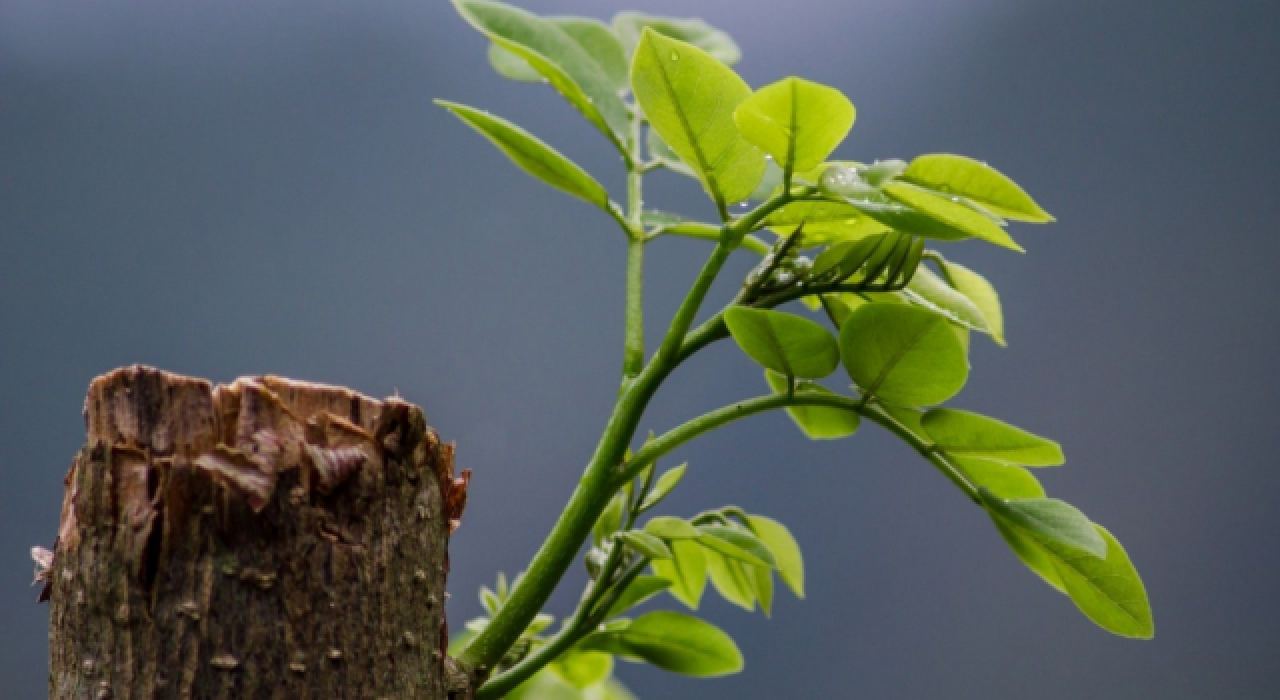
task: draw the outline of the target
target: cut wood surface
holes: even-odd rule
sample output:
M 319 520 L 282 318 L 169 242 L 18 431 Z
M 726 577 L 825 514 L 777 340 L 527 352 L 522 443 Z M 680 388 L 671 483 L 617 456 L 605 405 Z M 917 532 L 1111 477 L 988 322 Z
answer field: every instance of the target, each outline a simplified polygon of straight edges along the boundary
M 466 696 L 468 684 L 446 659 L 447 630 L 444 614 L 449 536 L 461 515 L 469 472 L 454 477 L 453 447 L 440 441 L 418 408 L 397 398 L 375 400 L 346 389 L 273 377 L 241 378 L 226 386 L 137 366 L 113 371 L 92 381 L 84 409 L 88 438 L 67 476 L 60 525 L 45 578 L 52 605 L 50 698 L 57 700 L 315 698 L 453 699 Z

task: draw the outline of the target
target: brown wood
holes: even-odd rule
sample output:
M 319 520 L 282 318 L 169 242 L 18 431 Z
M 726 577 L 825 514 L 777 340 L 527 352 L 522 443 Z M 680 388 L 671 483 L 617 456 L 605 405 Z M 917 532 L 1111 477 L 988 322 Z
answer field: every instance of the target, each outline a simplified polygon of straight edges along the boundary
M 444 606 L 448 539 L 465 501 L 466 476 L 453 477 L 453 447 L 441 443 L 418 408 L 396 398 L 377 401 L 344 389 L 271 377 L 243 378 L 223 387 L 141 366 L 114 371 L 93 381 L 84 407 L 89 439 L 68 473 L 60 526 L 47 579 L 52 589 L 50 698 L 58 700 L 357 698 L 400 700 L 445 700 L 466 695 L 466 681 L 446 671 Z

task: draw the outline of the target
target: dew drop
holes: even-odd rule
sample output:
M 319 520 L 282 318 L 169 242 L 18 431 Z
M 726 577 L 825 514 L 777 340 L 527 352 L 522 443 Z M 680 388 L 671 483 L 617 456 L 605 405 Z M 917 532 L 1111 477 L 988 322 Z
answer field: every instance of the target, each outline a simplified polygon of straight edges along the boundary
M 671 61 L 680 61 L 680 56 L 678 52 L 673 49 L 670 53 L 669 57 Z

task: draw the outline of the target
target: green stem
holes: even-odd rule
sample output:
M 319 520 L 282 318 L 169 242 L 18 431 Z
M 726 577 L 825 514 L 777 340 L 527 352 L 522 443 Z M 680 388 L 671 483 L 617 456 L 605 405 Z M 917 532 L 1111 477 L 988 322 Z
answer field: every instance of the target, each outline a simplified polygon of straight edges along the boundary
M 644 314 L 643 305 L 644 240 L 633 238 L 628 242 L 626 284 L 625 323 L 624 381 L 629 381 L 637 377 L 643 368 L 645 360 Z

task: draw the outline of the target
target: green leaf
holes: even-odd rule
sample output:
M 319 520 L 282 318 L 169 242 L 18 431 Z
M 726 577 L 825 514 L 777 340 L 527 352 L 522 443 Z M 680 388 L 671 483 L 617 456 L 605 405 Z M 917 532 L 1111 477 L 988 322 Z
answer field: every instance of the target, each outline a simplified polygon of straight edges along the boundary
M 851 102 L 837 89 L 793 77 L 789 77 L 758 90 L 736 109 L 734 118 L 739 130 L 746 139 L 773 157 L 780 167 L 789 172 L 809 170 L 821 164 L 844 139 L 854 124 L 856 111 Z
M 766 159 L 765 171 L 761 179 L 749 196 L 751 200 L 759 202 L 767 199 L 780 190 L 783 180 L 784 171 L 771 159 Z
M 762 611 L 767 617 L 771 617 L 774 592 L 773 571 L 766 567 L 743 567 L 747 574 L 751 577 L 756 596 Z
M 666 540 L 696 539 L 700 534 L 696 527 L 682 519 L 670 516 L 661 516 L 650 519 L 643 529 L 650 534 Z
M 697 47 L 645 29 L 632 62 L 631 83 L 636 99 L 653 128 L 680 158 L 698 174 L 706 190 L 723 213 L 727 206 L 747 198 L 763 176 L 765 163 L 762 152 L 741 137 L 733 121 L 732 112 L 752 93 L 747 84 L 730 69 Z
M 1044 498 L 1004 500 L 984 488 L 979 488 L 984 505 L 991 514 L 1042 544 L 1070 547 L 1100 557 L 1105 555 L 1106 543 L 1083 513 L 1064 501 Z
M 621 615 L 664 591 L 668 590 L 672 585 L 671 581 L 665 578 L 657 576 L 639 575 L 632 581 L 611 607 L 606 617 L 611 618 Z
M 654 560 L 671 558 L 672 554 L 670 550 L 662 540 L 655 536 L 646 532 L 633 530 L 617 533 L 617 538 L 639 553 Z
M 1037 499 L 1044 498 L 1046 494 L 1041 484 L 1031 472 L 1021 467 L 955 457 L 948 455 L 952 463 L 974 484 L 985 488 L 999 498 L 1006 499 Z
M 858 174 L 870 187 L 879 188 L 896 178 L 907 169 L 908 163 L 898 159 L 890 159 L 881 161 L 876 161 L 872 164 L 858 169 Z
M 802 223 L 806 224 L 806 233 L 811 224 L 825 222 L 846 222 L 861 218 L 865 218 L 859 210 L 847 201 L 822 199 L 789 202 L 771 213 L 765 221 L 765 225 L 770 227 L 797 226 Z
M 748 573 L 747 567 L 754 567 L 711 551 L 707 553 L 707 568 L 712 585 L 726 601 L 749 611 L 754 611 L 756 598 L 754 575 Z
M 610 678 L 604 682 L 588 688 L 584 692 L 584 700 L 636 700 L 638 699 L 615 678 Z
M 747 520 L 752 532 L 767 546 L 774 556 L 780 577 L 799 599 L 804 597 L 804 567 L 802 554 L 798 544 L 786 526 L 772 519 L 758 515 L 748 515 Z
M 740 671 L 743 666 L 742 655 L 733 640 L 719 628 L 697 618 L 677 612 L 659 611 L 642 615 L 622 630 L 595 633 L 582 641 L 584 647 L 619 653 L 640 658 L 661 669 L 692 676 L 703 677 L 720 676 Z
M 890 229 L 933 239 L 949 241 L 965 240 L 974 237 L 971 233 L 893 199 L 878 190 L 871 193 L 844 198 L 865 217 L 873 220 Z
M 628 79 L 629 57 L 614 30 L 608 25 L 594 18 L 565 16 L 548 18 L 583 48 L 586 54 L 592 57 L 618 93 L 629 88 Z
M 610 677 L 613 670 L 613 658 L 609 653 L 569 649 L 556 659 L 550 666 L 556 674 L 570 685 L 581 690 L 601 682 Z
M 1041 543 L 1048 552 L 1068 594 L 1082 612 L 1098 625 L 1120 636 L 1148 639 L 1154 635 L 1153 616 L 1145 589 L 1140 577 L 1120 543 L 1103 527 L 1095 525 L 1096 530 L 1106 542 L 1106 558 L 1099 558 L 1052 543 Z
M 753 534 L 737 527 L 715 524 L 698 525 L 701 534 L 697 541 L 704 546 L 727 557 L 753 565 L 777 569 L 777 563 L 772 553 L 764 543 Z
M 582 692 L 563 679 L 550 668 L 545 668 L 507 694 L 504 700 L 583 700 Z
M 908 182 L 969 199 L 999 216 L 1007 219 L 1037 223 L 1053 222 L 1054 218 L 1040 207 L 1023 189 L 1006 176 L 984 163 L 962 156 L 947 154 L 927 154 L 915 158 L 900 178 Z
M 1059 444 L 992 418 L 957 409 L 937 408 L 926 413 L 922 420 L 923 427 L 939 449 L 951 455 L 1003 464 L 1037 467 L 1056 466 L 1064 463 L 1064 455 Z
M 986 318 L 975 303 L 926 267 L 920 266 L 906 288 L 908 299 L 924 307 L 942 314 L 954 321 L 972 329 L 984 332 L 989 332 Z
M 511 122 L 465 105 L 438 100 L 437 104 L 441 105 L 491 141 L 513 161 L 527 172 L 549 184 L 588 201 L 607 210 L 609 200 L 607 191 L 585 171 L 554 149 Z
M 843 361 L 851 379 L 864 391 L 886 402 L 914 406 L 940 403 L 954 396 L 965 385 L 969 369 L 964 347 L 945 319 L 928 311 L 897 304 L 878 302 L 859 306 L 843 323 L 840 334 L 840 344 Z
M 1008 524 L 991 515 L 992 521 L 1001 536 L 1022 562 L 1049 585 L 1061 593 L 1066 593 L 1065 586 L 1054 565 L 1053 560 L 1045 548 L 1041 546 L 1032 538 L 1023 534 Z
M 490 618 L 496 615 L 503 605 L 495 592 L 490 589 L 486 586 L 481 586 L 479 590 L 479 599 L 482 606 Z
M 497 45 L 521 58 L 554 87 L 590 121 L 622 148 L 628 142 L 629 110 L 608 76 L 578 42 L 553 22 L 512 6 L 487 0 L 454 0 L 455 6 L 462 17 Z
M 838 408 L 816 406 L 792 406 L 785 410 L 806 437 L 813 440 L 842 438 L 855 434 L 860 423 L 859 415 L 852 411 Z M 785 393 L 787 389 L 787 377 L 767 369 L 764 376 L 774 393 Z M 796 387 L 795 394 L 837 395 L 824 387 L 806 382 Z
M 632 12 L 624 12 L 615 16 L 612 23 L 628 55 L 633 55 L 646 27 L 665 36 L 695 45 L 725 65 L 733 65 L 741 59 L 740 49 L 728 34 L 709 25 L 701 19 L 689 19 L 655 16 Z
M 749 357 L 766 368 L 788 376 L 809 379 L 825 377 L 835 370 L 839 363 L 839 348 L 834 338 L 827 329 L 811 320 L 789 313 L 737 306 L 725 312 L 724 319 L 733 338 Z
M 487 56 L 491 66 L 501 76 L 513 81 L 535 83 L 541 82 L 545 79 L 535 70 L 523 58 L 495 43 L 490 43 Z
M 1006 345 L 1003 314 L 999 297 L 993 286 L 982 276 L 959 264 L 938 258 L 943 273 L 950 285 L 969 299 L 980 311 L 987 323 L 988 332 L 997 344 L 1001 346 Z
M 671 582 L 671 595 L 692 609 L 697 609 L 704 591 L 708 575 L 707 555 L 701 545 L 691 541 L 672 541 L 669 545 L 673 555 L 670 560 L 655 560 L 650 564 L 655 574 Z
M 682 464 L 669 470 L 660 476 L 644 500 L 639 507 L 639 512 L 645 512 L 666 498 L 682 479 L 687 469 L 687 464 Z
M 625 495 L 620 492 L 613 497 L 595 524 L 593 530 L 595 544 L 598 546 L 608 537 L 618 530 L 627 505 Z
M 936 195 L 913 185 L 902 183 L 889 183 L 882 190 L 892 198 L 927 216 L 968 234 L 994 244 L 1020 252 L 1025 252 L 1009 235 L 1006 231 L 988 217 L 958 201 L 953 201 Z
M 612 28 L 596 19 L 572 16 L 552 16 L 543 18 L 559 28 L 579 45 L 595 62 L 617 91 L 628 90 L 628 67 L 629 59 Z M 493 42 L 489 49 L 490 64 L 504 77 L 521 82 L 541 82 L 545 79 L 521 57 Z
M 683 162 L 680 158 L 651 126 L 647 129 L 646 142 L 650 158 L 655 160 L 674 172 L 693 178 L 698 179 L 698 174 L 687 164 Z

